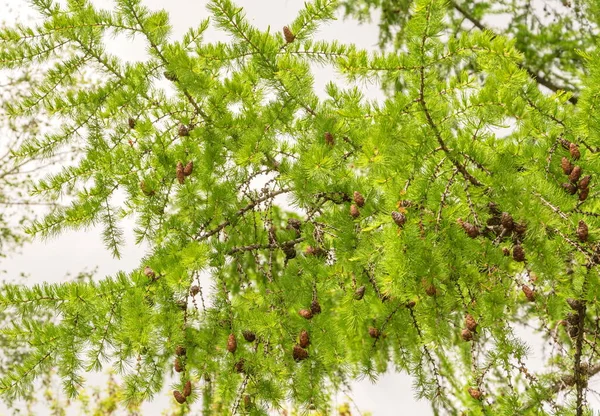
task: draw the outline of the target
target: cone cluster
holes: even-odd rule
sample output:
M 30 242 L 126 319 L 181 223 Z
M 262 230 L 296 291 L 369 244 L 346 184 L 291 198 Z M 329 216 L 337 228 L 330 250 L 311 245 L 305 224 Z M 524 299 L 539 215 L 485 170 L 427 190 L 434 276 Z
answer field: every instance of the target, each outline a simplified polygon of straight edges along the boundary
M 585 201 L 589 194 L 589 186 L 591 179 L 591 175 L 582 176 L 583 171 L 580 165 L 573 165 L 572 161 L 565 157 L 561 157 L 561 167 L 563 172 L 568 178 L 568 182 L 563 183 L 562 186 L 569 194 L 574 195 L 579 191 L 578 197 L 581 202 Z M 567 150 L 568 150 L 572 160 L 575 161 L 581 157 L 580 151 L 577 145 L 564 139 L 560 139 L 562 146 Z

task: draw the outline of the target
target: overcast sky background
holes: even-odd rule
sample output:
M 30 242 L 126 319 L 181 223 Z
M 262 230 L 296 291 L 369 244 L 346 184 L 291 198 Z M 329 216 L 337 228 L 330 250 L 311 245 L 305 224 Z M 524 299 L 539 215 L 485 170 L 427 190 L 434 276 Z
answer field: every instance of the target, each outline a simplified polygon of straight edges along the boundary
M 129 271 L 139 266 L 140 259 L 144 254 L 144 248 L 133 244 L 131 229 L 127 230 L 128 243 L 123 251 L 121 260 L 114 259 L 104 247 L 98 228 L 84 231 L 64 233 L 59 237 L 46 242 L 37 241 L 26 246 L 21 253 L 1 262 L 0 269 L 6 269 L 9 276 L 16 276 L 23 271 L 31 277 L 26 282 L 66 282 L 68 273 L 73 274 L 98 267 L 97 278 L 115 274 L 119 270 Z M 353 384 L 352 399 L 362 411 L 371 411 L 375 416 L 420 415 L 433 415 L 429 403 L 415 400 L 411 379 L 404 375 L 390 373 L 383 376 L 375 383 L 365 380 Z M 259 29 L 264 30 L 270 27 L 272 32 L 281 30 L 283 26 L 292 22 L 304 2 L 300 0 L 237 0 L 236 4 L 243 7 L 250 22 Z M 188 28 L 196 26 L 209 15 L 206 9 L 207 1 L 171 0 L 144 0 L 145 5 L 153 9 L 165 8 L 170 14 L 173 28 L 172 39 L 179 39 Z M 376 24 L 359 25 L 356 21 L 339 20 L 323 25 L 316 36 L 317 39 L 337 39 L 343 43 L 352 43 L 364 49 L 377 50 L 378 29 Z M 108 50 L 124 59 L 133 60 L 144 60 L 146 56 L 146 47 L 142 40 L 132 42 L 124 37 L 110 39 Z M 144 415 L 160 415 L 172 400 L 170 387 L 167 382 L 163 391 L 154 402 L 144 406 Z M 315 86 L 317 91 L 322 93 L 327 82 L 333 79 L 341 80 L 330 67 L 315 69 Z M 529 370 L 538 370 L 541 366 L 539 348 L 534 348 L 528 362 Z M 377 85 L 361 85 L 364 92 L 370 99 L 379 99 L 383 97 Z M 227 36 L 210 29 L 205 41 L 227 41 Z M 25 0 L 8 0 L 9 4 L 19 10 L 26 4 Z M 94 4 L 109 9 L 114 3 L 109 0 L 95 0 Z M 90 377 L 89 383 L 99 385 L 104 380 L 100 377 Z M 39 415 L 50 414 L 48 409 L 39 408 Z M 7 414 L 6 409 L 0 404 L 0 414 Z M 0 18 L 10 20 L 10 15 L 5 13 Z M 346 399 L 342 394 L 337 402 L 343 403 Z

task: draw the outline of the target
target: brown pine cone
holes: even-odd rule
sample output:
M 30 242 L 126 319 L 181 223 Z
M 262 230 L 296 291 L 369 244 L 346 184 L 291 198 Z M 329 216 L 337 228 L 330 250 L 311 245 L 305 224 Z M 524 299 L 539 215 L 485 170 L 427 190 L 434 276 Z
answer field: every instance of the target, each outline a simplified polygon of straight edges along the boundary
M 510 254 L 510 249 L 506 247 L 503 247 L 502 250 L 504 256 L 509 256 Z
M 306 348 L 308 347 L 310 343 L 310 339 L 309 335 L 307 331 L 303 329 L 300 334 L 299 337 L 299 344 L 302 348 Z
M 350 215 L 354 218 L 356 218 L 360 216 L 360 212 L 358 208 L 355 204 L 352 204 L 350 208 Z
M 463 340 L 468 342 L 472 340 L 473 339 L 473 335 L 471 331 L 468 329 L 466 328 L 461 331 L 461 337 Z
M 580 241 L 584 242 L 587 241 L 589 233 L 588 227 L 586 223 L 582 220 L 580 220 L 578 224 L 577 230 L 576 232 L 578 237 Z
M 501 215 L 501 211 L 499 209 L 497 204 L 493 202 L 489 202 L 488 204 L 488 208 L 491 215 L 496 216 L 497 216 Z
M 308 358 L 308 353 L 305 349 L 298 345 L 293 346 L 293 356 L 294 360 L 299 361 L 303 360 L 307 358 Z
M 471 397 L 475 399 L 476 400 L 481 400 L 482 394 L 480 390 L 476 388 L 469 387 L 468 391 Z
M 572 163 L 565 157 L 562 157 L 561 161 L 561 165 L 563 172 L 565 175 L 569 175 L 572 171 L 573 167 Z
M 182 404 L 186 402 L 186 397 L 180 392 L 176 390 L 174 392 L 173 390 L 173 395 L 176 400 L 179 404 Z
M 311 308 L 310 308 L 313 315 L 320 314 L 321 312 L 321 307 L 319 302 L 317 301 L 319 300 L 314 299 L 311 303 Z
M 180 359 L 177 357 L 174 362 L 174 367 L 175 371 L 179 373 L 183 371 L 184 369 L 183 364 L 182 364 Z
M 523 237 L 525 235 L 527 228 L 527 224 L 524 222 L 520 222 L 515 224 L 514 231 L 519 237 Z
M 186 348 L 180 345 L 179 344 L 176 348 L 175 352 L 177 356 L 184 356 L 186 353 Z
M 128 121 L 128 125 L 130 129 L 134 129 L 136 125 L 136 120 L 133 118 L 129 118 Z
M 358 300 L 362 300 L 366 289 L 364 285 L 362 286 L 361 286 L 355 291 L 354 295 L 354 299 Z
M 406 221 L 406 216 L 400 212 L 394 211 L 391 213 L 392 218 L 398 227 L 403 227 Z
M 478 325 L 478 324 L 472 315 L 468 314 L 467 314 L 465 318 L 465 325 L 467 328 L 469 330 L 474 332 L 476 329 Z
M 301 227 L 301 221 L 295 218 L 288 218 L 287 224 L 288 222 L 287 229 L 292 229 L 296 231 L 297 235 L 300 235 Z
M 179 127 L 178 131 L 178 135 L 182 137 L 190 136 L 189 135 L 189 127 L 183 124 L 182 123 Z
M 232 332 L 230 335 L 229 333 L 227 344 L 227 350 L 231 353 L 235 353 L 235 352 L 237 348 L 237 343 L 235 335 Z
M 154 273 L 153 269 L 148 266 L 145 266 L 144 270 L 144 274 L 149 278 L 153 280 L 155 280 L 156 276 L 155 271 Z
M 286 260 L 290 260 L 296 257 L 297 255 L 297 253 L 295 247 L 292 245 L 283 245 L 282 250 L 286 256 Z
M 192 287 L 191 285 L 190 292 L 191 296 L 196 296 L 199 292 L 200 290 L 199 286 L 195 285 L 193 285 Z
M 433 283 L 428 282 L 426 279 L 422 279 L 422 286 L 424 287 L 425 291 L 428 296 L 435 296 L 437 292 L 437 290 Z
M 283 27 L 283 32 L 286 43 L 291 43 L 295 40 L 295 36 L 287 25 Z
M 365 200 L 361 193 L 357 191 L 354 191 L 353 196 L 354 201 L 358 207 L 363 207 L 365 203 Z
M 189 176 L 192 174 L 193 170 L 193 161 L 189 161 L 185 166 L 183 172 L 185 176 Z
M 461 225 L 462 227 L 470 238 L 477 238 L 479 235 L 479 228 L 474 225 L 467 222 L 465 222 L 461 221 Z
M 334 146 L 335 144 L 335 140 L 333 134 L 329 132 L 326 132 L 324 135 L 325 142 L 330 146 Z
M 408 301 L 405 306 L 410 309 L 412 309 L 415 305 L 416 307 L 416 302 L 411 300 L 412 301 Z
M 580 157 L 581 156 L 580 153 L 578 146 L 574 143 L 570 143 L 569 150 L 569 152 L 571 156 L 574 160 L 578 160 Z
M 236 362 L 234 366 L 234 370 L 238 373 L 244 373 L 245 371 L 245 360 L 246 359 L 242 358 Z
M 569 176 L 569 179 L 571 183 L 576 183 L 579 179 L 582 173 L 582 168 L 579 166 L 575 166 Z
M 584 189 L 588 188 L 591 179 L 591 175 L 586 175 L 580 180 L 578 185 L 579 189 Z
M 375 338 L 375 339 L 379 338 L 380 334 L 379 330 L 377 328 L 373 327 L 369 327 L 368 332 L 371 338 Z
M 507 212 L 503 212 L 501 218 L 501 223 L 503 227 L 509 231 L 510 231 L 514 228 L 514 224 L 513 217 Z
M 569 183 L 563 183 L 562 186 L 569 194 L 574 195 L 577 191 L 577 187 L 575 184 Z
M 585 189 L 581 189 L 579 193 L 579 201 L 583 201 L 582 202 L 586 200 L 589 194 L 589 188 L 583 188 Z
M 325 255 L 325 250 L 321 249 L 323 248 L 317 247 L 307 246 L 304 252 L 306 256 L 310 256 L 321 257 Z
M 183 184 L 185 181 L 184 167 L 182 163 L 180 162 L 177 163 L 176 172 L 177 179 L 179 183 L 179 184 Z
M 513 247 L 513 259 L 518 262 L 522 262 L 525 261 L 525 252 L 523 248 L 520 244 L 518 244 Z
M 298 312 L 299 314 L 299 315 L 308 320 L 309 320 L 313 317 L 313 313 L 310 311 L 312 310 L 302 309 Z
M 535 301 L 535 291 L 530 288 L 530 287 L 526 285 L 522 285 L 522 290 L 526 297 L 528 301 L 533 302 Z
M 185 385 L 183 391 L 183 395 L 186 397 L 190 396 L 192 392 L 192 385 L 190 380 L 188 380 Z
M 245 330 L 241 332 L 244 338 L 247 342 L 254 342 L 256 338 L 256 337 L 255 333 L 249 330 Z

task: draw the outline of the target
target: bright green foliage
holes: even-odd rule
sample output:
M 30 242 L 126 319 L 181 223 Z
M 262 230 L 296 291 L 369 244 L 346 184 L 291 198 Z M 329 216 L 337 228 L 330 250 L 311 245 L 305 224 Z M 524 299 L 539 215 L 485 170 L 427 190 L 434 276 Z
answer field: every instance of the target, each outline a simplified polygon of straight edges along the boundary
M 211 43 L 202 38 L 208 21 L 189 31 L 180 42 L 170 40 L 167 14 L 148 10 L 138 1 L 118 0 L 116 10 L 99 10 L 84 1 L 70 1 L 65 9 L 46 0 L 32 1 L 44 18 L 39 26 L 7 28 L 0 32 L 0 60 L 7 69 L 53 65 L 29 96 L 12 103 L 14 116 L 45 111 L 63 122 L 53 132 L 27 140 L 16 154 L 27 159 L 55 155 L 68 145 L 82 149 L 81 160 L 37 184 L 36 191 L 56 197 L 74 189 L 73 203 L 32 224 L 29 231 L 44 238 L 68 229 L 101 225 L 107 247 L 118 257 L 123 240 L 120 222 L 127 217 L 135 221 L 137 238 L 151 249 L 138 269 L 99 281 L 28 287 L 7 284 L 0 294 L 0 305 L 21 317 L 3 330 L 14 348 L 26 352 L 24 360 L 0 378 L 0 392 L 9 399 L 26 393 L 34 379 L 56 368 L 66 392 L 76 395 L 84 373 L 111 364 L 124 379 L 123 399 L 132 404 L 153 398 L 171 374 L 178 345 L 187 350 L 178 359 L 174 388 L 181 393 L 189 379 L 194 387 L 184 407 L 200 401 L 205 414 L 265 414 L 291 400 L 301 409 L 331 412 L 330 395 L 356 377 L 376 377 L 390 367 L 413 375 L 416 395 L 430 400 L 437 413 L 478 415 L 585 414 L 587 379 L 600 370 L 596 353 L 600 249 L 596 244 L 599 209 L 596 186 L 600 132 L 596 115 L 600 58 L 589 38 L 583 55 L 589 72 L 576 107 L 566 92 L 544 95 L 524 65 L 518 42 L 482 30 L 452 31 L 446 1 L 422 0 L 412 3 L 402 26 L 402 52 L 368 53 L 337 41 L 317 42 L 310 39 L 316 28 L 331 19 L 339 4 L 329 0 L 314 0 L 288 26 L 294 37 L 254 29 L 230 0 L 211 0 L 212 22 L 232 36 L 232 43 Z M 542 375 L 527 369 L 527 345 L 514 334 L 516 326 L 531 324 L 556 347 Z M 146 62 L 125 63 L 105 51 L 104 37 L 115 33 L 144 38 L 151 56 Z M 329 83 L 323 99 L 313 88 L 312 63 L 330 65 L 347 77 L 348 85 Z M 367 101 L 358 87 L 363 80 L 397 83 L 398 89 L 381 102 Z M 592 179 L 588 186 L 562 172 L 561 158 L 579 168 Z M 80 84 L 74 74 L 87 70 L 97 76 L 94 86 Z M 310 336 L 310 346 L 299 350 L 303 328 Z M 40 312 L 58 316 L 50 322 L 35 321 Z

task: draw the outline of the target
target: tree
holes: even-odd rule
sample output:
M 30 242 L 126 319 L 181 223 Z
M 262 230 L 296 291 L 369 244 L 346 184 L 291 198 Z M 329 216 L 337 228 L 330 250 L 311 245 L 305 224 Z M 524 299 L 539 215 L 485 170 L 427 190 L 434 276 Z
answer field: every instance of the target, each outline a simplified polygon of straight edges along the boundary
M 346 1 L 347 13 L 365 13 L 371 7 L 383 7 L 382 42 L 394 36 L 396 51 L 369 53 L 336 40 L 312 41 L 317 26 L 335 17 L 336 0 L 314 0 L 279 32 L 256 30 L 231 0 L 211 0 L 212 22 L 232 36 L 231 43 L 212 43 L 202 39 L 210 21 L 204 21 L 178 41 L 170 41 L 167 13 L 150 11 L 137 0 L 119 0 L 114 10 L 101 10 L 82 0 L 62 6 L 46 0 L 31 1 L 44 19 L 38 25 L 6 27 L 1 32 L 0 61 L 7 70 L 51 66 L 44 77 L 10 107 L 12 117 L 46 112 L 61 123 L 42 137 L 30 137 L 14 155 L 19 158 L 53 157 L 67 145 L 81 149 L 81 159 L 37 183 L 35 191 L 55 199 L 72 190 L 71 203 L 30 224 L 29 233 L 48 238 L 66 229 L 102 225 L 106 247 L 119 257 L 123 237 L 119 224 L 125 217 L 135 220 L 137 241 L 149 244 L 150 252 L 138 269 L 104 279 L 53 285 L 3 285 L 0 306 L 19 317 L 3 328 L 8 351 L 18 351 L 25 358 L 0 378 L 0 391 L 8 401 L 26 393 L 35 379 L 56 369 L 68 394 L 76 396 L 84 373 L 110 365 L 125 379 L 121 398 L 133 406 L 152 398 L 175 370 L 174 400 L 185 409 L 199 401 L 205 414 L 265 414 L 291 400 L 303 411 L 331 412 L 330 395 L 358 376 L 375 376 L 390 367 L 413 375 L 417 395 L 428 399 L 438 414 L 588 414 L 588 379 L 600 371 L 596 342 L 598 334 L 598 204 L 595 189 L 599 132 L 595 115 L 600 67 L 596 41 L 599 6 L 578 3 L 572 14 L 556 14 L 565 25 L 528 24 L 536 15 L 510 2 L 512 16 L 505 34 L 484 30 L 484 17 L 498 10 L 488 3 L 421 0 L 414 2 Z M 548 371 L 535 373 L 527 368 L 527 345 L 514 334 L 519 325 L 531 325 L 555 348 L 548 358 Z M 144 38 L 151 54 L 147 61 L 127 64 L 106 52 L 104 38 L 115 33 Z M 348 84 L 328 83 L 325 99 L 315 93 L 310 64 L 330 65 L 345 75 Z M 383 103 L 366 100 L 358 87 L 362 81 L 380 81 L 389 91 Z M 560 61 L 548 59 L 557 47 L 566 51 Z M 56 320 L 39 322 L 40 313 L 57 316 Z

